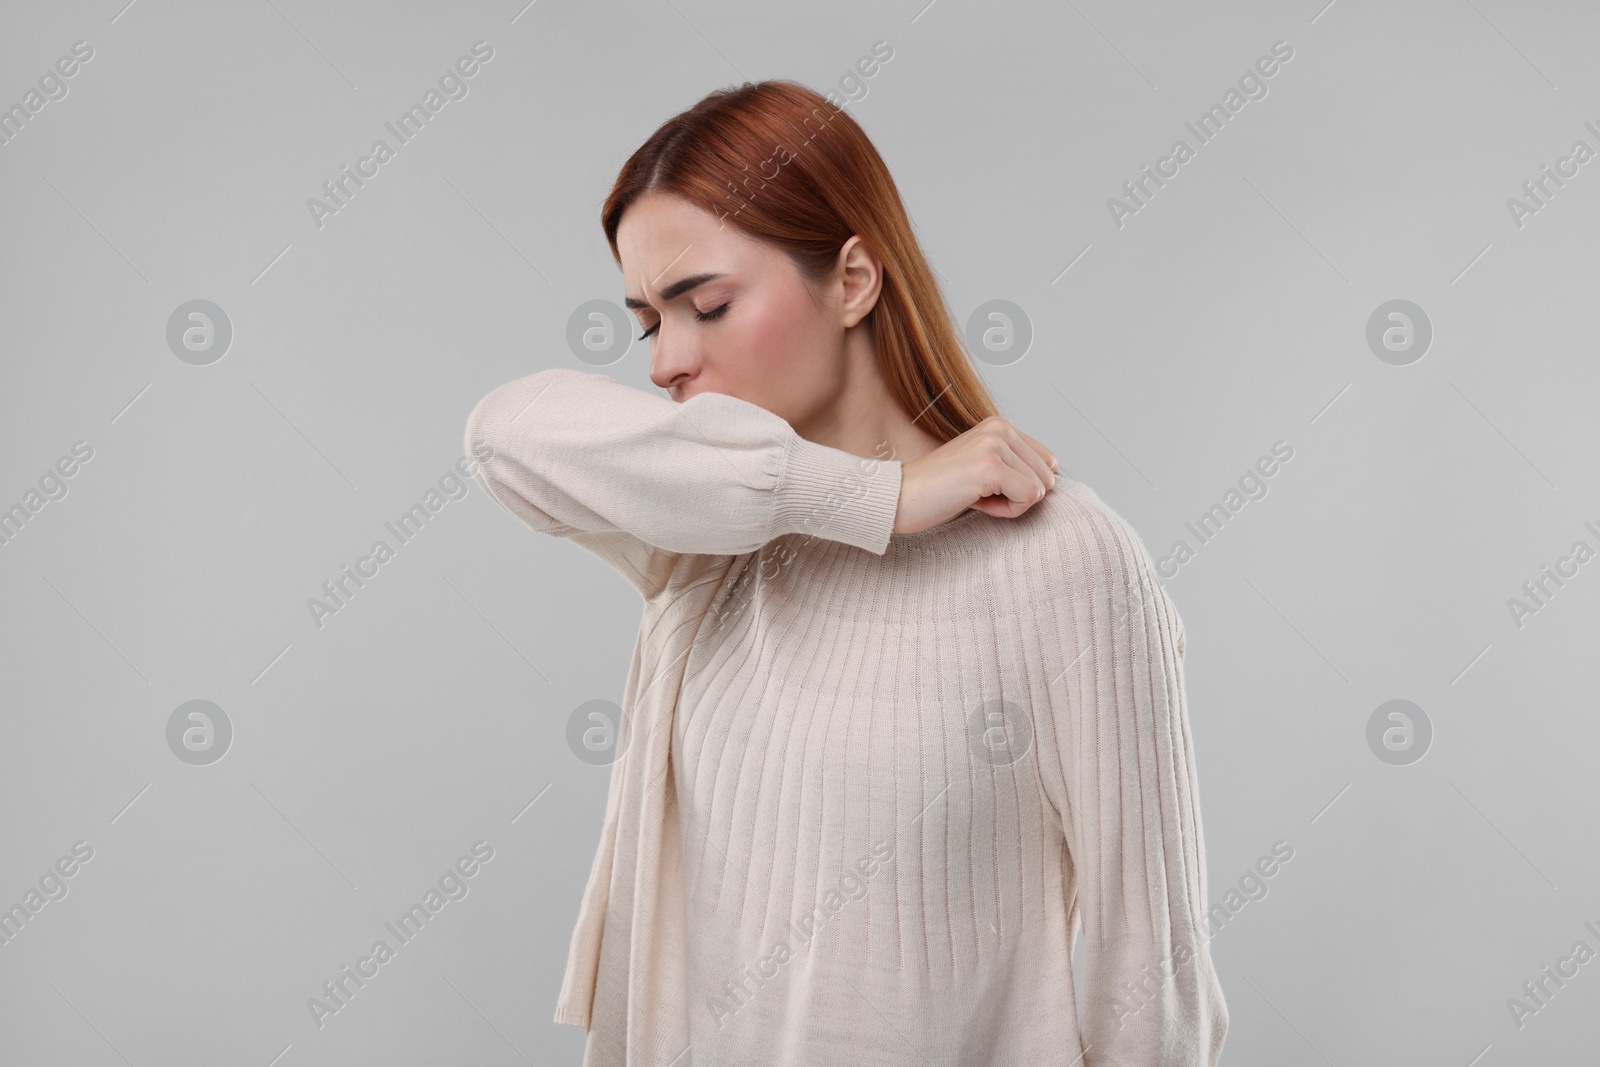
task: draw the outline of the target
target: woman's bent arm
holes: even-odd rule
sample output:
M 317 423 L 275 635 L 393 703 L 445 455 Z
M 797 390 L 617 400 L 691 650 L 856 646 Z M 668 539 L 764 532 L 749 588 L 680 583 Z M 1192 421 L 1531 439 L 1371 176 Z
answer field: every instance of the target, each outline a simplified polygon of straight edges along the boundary
M 803 533 L 851 544 L 881 555 L 886 549 L 899 502 L 900 462 L 866 459 L 801 438 L 783 418 L 750 402 L 722 394 L 701 393 L 681 403 L 623 384 L 608 376 L 557 367 L 508 382 L 483 397 L 469 414 L 464 438 L 468 455 L 492 454 L 479 462 L 474 478 L 500 506 L 534 530 L 576 541 L 618 569 L 648 597 L 661 590 L 678 558 L 686 554 L 728 555 L 749 552 L 784 534 Z

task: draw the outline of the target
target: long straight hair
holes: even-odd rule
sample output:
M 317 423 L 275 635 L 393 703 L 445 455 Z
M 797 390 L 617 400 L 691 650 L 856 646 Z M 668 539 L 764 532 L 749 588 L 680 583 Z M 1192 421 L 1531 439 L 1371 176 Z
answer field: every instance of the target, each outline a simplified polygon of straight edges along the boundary
M 785 250 L 813 287 L 832 274 L 842 245 L 857 233 L 883 264 L 881 294 L 870 315 L 878 362 L 892 396 L 912 421 L 944 443 L 1000 411 L 971 363 L 887 167 L 867 135 L 849 114 L 806 86 L 788 80 L 768 80 L 715 91 L 661 125 L 625 162 L 601 211 L 602 227 L 618 264 L 617 230 L 624 212 L 640 196 L 651 191 L 675 194 L 749 235 Z

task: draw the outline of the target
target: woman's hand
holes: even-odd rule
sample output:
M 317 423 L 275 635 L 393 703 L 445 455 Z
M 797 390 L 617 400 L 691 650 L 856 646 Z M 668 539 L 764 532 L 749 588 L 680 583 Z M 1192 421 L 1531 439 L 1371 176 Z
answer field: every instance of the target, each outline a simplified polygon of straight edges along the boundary
M 999 416 L 991 416 L 976 426 L 930 452 L 903 465 L 899 499 L 893 532 L 914 533 L 935 526 L 972 507 L 996 517 L 1016 518 L 1040 500 L 1055 482 L 1056 459 L 1050 450 Z

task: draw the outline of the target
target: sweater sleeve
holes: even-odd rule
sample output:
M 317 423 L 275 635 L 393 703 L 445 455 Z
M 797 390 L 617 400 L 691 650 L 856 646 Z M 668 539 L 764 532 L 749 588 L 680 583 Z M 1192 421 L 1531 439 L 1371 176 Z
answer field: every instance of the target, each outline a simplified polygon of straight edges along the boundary
M 902 464 L 893 460 L 870 460 L 801 438 L 785 419 L 753 403 L 724 394 L 700 393 L 681 403 L 621 383 L 610 376 L 557 367 L 508 382 L 481 398 L 466 419 L 466 452 L 478 460 L 473 478 L 500 507 L 534 530 L 575 541 L 623 573 L 648 600 L 665 587 L 680 557 L 690 554 L 733 555 L 751 552 L 784 533 L 802 533 L 850 544 L 880 555 L 886 551 L 898 506 Z
M 1042 785 L 1058 814 L 1077 891 L 1076 910 L 1083 923 L 1082 989 L 1078 998 L 1085 1067 L 1211 1067 L 1218 1061 L 1228 1025 L 1227 1009 L 1208 948 L 1206 870 L 1195 759 L 1186 706 L 1183 672 L 1184 627 L 1134 529 L 1090 493 L 1079 520 L 1069 525 L 1061 546 L 1071 574 L 1059 624 L 1065 646 L 1050 673 L 1050 713 L 1040 735 Z

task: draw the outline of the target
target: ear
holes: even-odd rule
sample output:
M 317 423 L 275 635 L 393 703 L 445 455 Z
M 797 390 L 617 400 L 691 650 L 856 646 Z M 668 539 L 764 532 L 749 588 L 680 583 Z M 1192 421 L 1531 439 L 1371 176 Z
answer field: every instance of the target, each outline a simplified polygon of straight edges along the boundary
M 842 277 L 842 325 L 846 328 L 856 325 L 873 310 L 881 293 L 882 279 L 882 263 L 859 235 L 852 235 L 841 248 L 837 270 Z

